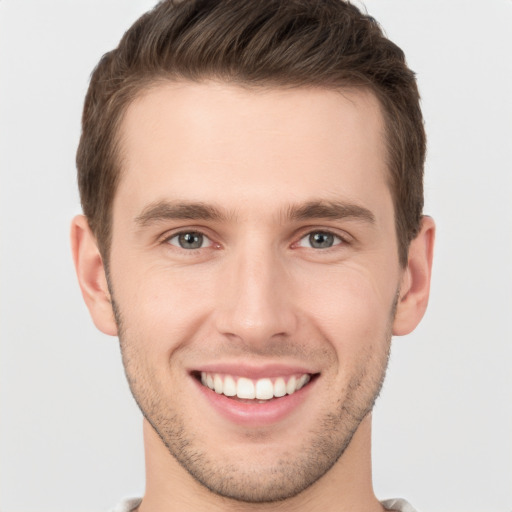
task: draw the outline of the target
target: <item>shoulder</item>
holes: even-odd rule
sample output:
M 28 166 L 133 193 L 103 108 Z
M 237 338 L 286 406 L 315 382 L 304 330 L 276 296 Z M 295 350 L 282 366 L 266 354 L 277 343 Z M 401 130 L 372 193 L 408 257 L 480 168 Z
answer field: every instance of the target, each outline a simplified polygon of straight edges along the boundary
M 118 505 L 109 511 L 110 512 L 131 512 L 135 510 L 140 504 L 142 500 L 141 498 L 129 498 L 122 500 Z
M 381 502 L 385 509 L 390 511 L 403 512 L 419 512 L 414 508 L 413 508 L 411 504 L 405 500 L 400 498 L 393 498 L 395 499 L 390 499 L 382 501 Z

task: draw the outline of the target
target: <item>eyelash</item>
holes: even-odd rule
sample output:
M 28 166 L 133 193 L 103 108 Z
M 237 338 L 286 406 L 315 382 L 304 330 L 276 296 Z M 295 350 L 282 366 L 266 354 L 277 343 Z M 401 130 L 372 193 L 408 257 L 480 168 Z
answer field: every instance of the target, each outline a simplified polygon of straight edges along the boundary
M 198 230 L 189 230 L 185 231 L 181 231 L 165 238 L 163 242 L 174 246 L 175 247 L 189 251 L 202 249 L 210 247 L 214 245 L 213 241 L 205 234 Z M 198 236 L 202 237 L 203 241 L 208 241 L 208 245 L 204 247 L 202 246 L 203 244 L 201 242 L 201 247 L 185 248 L 180 245 L 179 246 L 179 242 L 175 244 L 171 242 L 174 238 L 175 239 L 179 240 L 179 238 L 186 235 L 191 235 Z
M 347 243 L 345 239 L 339 235 L 327 230 L 314 230 L 310 231 L 300 238 L 294 245 L 300 247 L 304 247 L 309 249 L 326 250 L 331 249 L 337 246 L 346 244 Z M 333 241 L 332 245 L 325 247 L 312 247 L 311 244 L 312 242 L 313 244 L 312 237 L 316 235 L 321 235 L 324 237 L 332 237 Z M 301 244 L 304 240 L 308 240 L 309 245 L 305 246 Z M 321 241 L 316 241 L 321 244 Z
M 303 234 L 298 241 L 293 243 L 291 247 L 300 247 L 308 249 L 312 249 L 322 251 L 326 251 L 341 245 L 346 245 L 350 244 L 347 238 L 326 229 L 314 229 Z M 191 229 L 191 230 L 182 231 L 173 234 L 164 238 L 163 242 L 179 249 L 182 249 L 188 252 L 196 251 L 217 245 L 219 247 L 219 245 L 214 243 L 211 238 L 200 230 Z M 200 247 L 185 248 L 180 245 L 179 238 L 186 235 L 191 235 L 198 236 L 202 238 Z M 333 238 L 333 244 L 326 247 L 311 247 L 311 237 L 315 235 L 321 235 Z M 305 240 L 309 240 L 309 245 L 304 245 L 301 243 Z M 171 243 L 175 238 L 178 243 Z M 209 244 L 203 247 L 205 241 Z

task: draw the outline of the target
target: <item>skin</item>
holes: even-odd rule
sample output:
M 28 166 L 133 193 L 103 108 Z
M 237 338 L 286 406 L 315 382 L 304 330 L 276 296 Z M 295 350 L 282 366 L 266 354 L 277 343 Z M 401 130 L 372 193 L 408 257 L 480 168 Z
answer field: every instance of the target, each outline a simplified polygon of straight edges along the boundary
M 372 491 L 370 455 L 371 410 L 384 378 L 391 336 L 411 332 L 423 316 L 428 299 L 434 232 L 433 220 L 425 216 L 419 236 L 411 244 L 407 267 L 399 266 L 392 199 L 387 178 L 383 119 L 375 96 L 363 91 L 332 91 L 321 89 L 249 89 L 216 82 L 159 84 L 136 99 L 128 109 L 121 128 L 122 177 L 114 201 L 108 283 L 98 247 L 84 217 L 76 217 L 72 227 L 73 252 L 82 291 L 96 326 L 106 334 L 119 335 L 125 368 L 132 391 L 143 413 L 147 482 L 140 511 L 201 510 L 365 510 L 383 510 Z M 299 366 L 316 375 L 298 406 L 283 418 L 268 425 L 240 425 L 221 416 L 203 396 L 191 370 L 218 363 L 262 368 L 270 364 Z M 204 241 L 199 249 L 182 248 L 177 233 L 200 233 Z M 312 247 L 310 234 L 327 233 L 330 248 Z M 176 218 L 178 210 L 196 218 Z

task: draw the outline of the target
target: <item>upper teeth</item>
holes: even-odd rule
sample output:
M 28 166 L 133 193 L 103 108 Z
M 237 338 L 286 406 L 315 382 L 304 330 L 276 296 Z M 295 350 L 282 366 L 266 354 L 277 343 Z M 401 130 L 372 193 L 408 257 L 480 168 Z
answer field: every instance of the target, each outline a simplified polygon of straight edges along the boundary
M 310 374 L 304 374 L 297 376 L 280 377 L 273 379 L 265 378 L 253 380 L 243 377 L 236 377 L 229 375 L 214 374 L 206 372 L 201 372 L 201 383 L 218 393 L 230 397 L 236 396 L 242 399 L 254 399 L 267 400 L 276 397 L 281 397 L 287 394 L 291 394 L 300 389 L 310 381 Z

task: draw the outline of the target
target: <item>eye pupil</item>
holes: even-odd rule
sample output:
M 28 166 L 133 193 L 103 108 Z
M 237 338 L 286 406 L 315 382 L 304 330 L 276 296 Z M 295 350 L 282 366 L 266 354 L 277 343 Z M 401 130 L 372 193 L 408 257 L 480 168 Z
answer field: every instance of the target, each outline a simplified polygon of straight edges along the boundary
M 309 240 L 311 247 L 316 248 L 329 248 L 333 246 L 334 242 L 334 237 L 332 234 L 320 232 L 316 232 L 309 235 Z
M 203 235 L 199 233 L 190 232 L 188 233 L 183 233 L 179 235 L 179 244 L 182 248 L 189 249 L 193 249 L 200 248 L 203 243 Z

